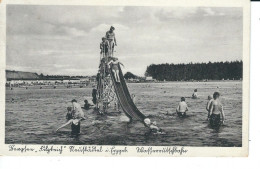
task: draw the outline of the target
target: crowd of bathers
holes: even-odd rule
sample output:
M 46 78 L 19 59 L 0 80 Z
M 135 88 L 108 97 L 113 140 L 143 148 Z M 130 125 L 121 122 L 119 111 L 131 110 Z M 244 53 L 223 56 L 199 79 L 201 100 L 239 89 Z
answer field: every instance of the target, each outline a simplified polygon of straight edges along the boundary
M 218 128 L 222 125 L 220 124 L 224 124 L 225 116 L 222 104 L 221 103 L 219 97 L 220 97 L 220 93 L 218 92 L 214 92 L 213 97 L 210 94 L 208 97 L 208 101 L 206 106 L 207 114 L 207 119 L 210 123 L 210 125 L 214 128 Z M 186 117 L 187 112 L 189 109 L 186 102 L 185 101 L 185 97 L 181 97 L 181 100 L 178 105 L 176 109 L 176 112 L 179 117 Z M 196 99 L 198 98 L 197 89 L 195 89 L 193 95 L 192 93 L 192 99 Z M 173 115 L 174 113 L 167 112 L 167 115 Z
M 106 73 L 110 68 L 114 76 L 116 83 L 120 83 L 119 71 L 119 67 L 118 67 L 120 63 L 117 58 L 113 57 L 114 50 L 114 46 L 117 46 L 114 30 L 116 29 L 112 26 L 111 26 L 109 31 L 107 31 L 105 37 L 102 37 L 102 41 L 100 45 L 101 52 L 99 53 L 104 56 L 101 58 L 101 62 L 99 67 L 100 69 L 97 75 L 97 83 L 101 79 L 100 71 L 105 70 Z M 212 96 L 208 96 L 208 102 L 206 108 L 208 113 L 207 120 L 209 120 L 212 127 L 218 127 L 222 124 L 224 124 L 225 117 L 222 104 L 219 99 L 220 95 L 217 91 Z M 72 132 L 77 134 L 80 133 L 80 121 L 85 120 L 84 114 L 80 106 L 74 98 L 72 101 L 72 107 L 68 107 L 67 122 L 57 129 L 57 132 L 61 128 L 71 124 L 71 128 Z M 186 117 L 187 112 L 189 109 L 185 101 L 185 97 L 181 97 L 181 100 L 176 108 L 176 112 L 179 117 Z M 157 126 L 156 121 L 152 122 L 149 118 L 145 117 L 142 123 L 152 131 L 159 132 L 163 131 Z M 97 89 L 93 87 L 92 96 L 94 105 L 89 104 L 86 99 L 85 102 L 84 109 L 88 109 L 96 104 L 97 100 Z M 197 89 L 195 89 L 192 95 L 193 100 L 198 98 Z M 165 114 L 170 115 L 175 114 L 174 112 L 172 113 L 168 112 Z M 109 74 L 105 73 L 105 76 Z
M 212 127 L 218 129 L 223 123 L 224 125 L 225 117 L 224 110 L 219 98 L 220 97 L 220 93 L 218 92 L 214 92 L 213 97 L 210 94 L 208 97 L 208 101 L 206 106 L 207 114 L 207 119 Z M 67 114 L 66 116 L 67 122 L 59 127 L 56 131 L 70 124 L 71 128 L 72 134 L 79 134 L 80 132 L 80 123 L 81 121 L 86 119 L 79 103 L 78 104 L 76 99 L 71 100 L 72 106 L 67 108 Z M 187 104 L 185 101 L 185 97 L 181 97 L 181 100 L 178 105 L 176 109 L 176 112 L 169 112 L 167 111 L 166 115 L 174 115 L 175 113 L 181 118 L 185 118 L 189 109 Z M 147 127 L 153 132 L 159 133 L 163 133 L 162 129 L 157 126 L 156 121 L 152 122 L 148 117 L 143 120 L 143 124 Z M 90 104 L 88 100 L 83 101 L 85 102 L 85 103 L 83 108 L 87 110 L 95 106 L 96 102 L 96 101 L 94 96 L 92 100 L 94 104 Z M 192 97 L 193 99 L 197 99 L 198 97 L 197 93 L 197 89 L 195 89 L 193 94 Z M 96 91 L 95 87 L 94 89 L 93 87 L 92 95 L 95 95 Z M 132 99 L 135 100 L 135 95 L 132 95 Z M 193 96 L 196 95 L 196 97 Z

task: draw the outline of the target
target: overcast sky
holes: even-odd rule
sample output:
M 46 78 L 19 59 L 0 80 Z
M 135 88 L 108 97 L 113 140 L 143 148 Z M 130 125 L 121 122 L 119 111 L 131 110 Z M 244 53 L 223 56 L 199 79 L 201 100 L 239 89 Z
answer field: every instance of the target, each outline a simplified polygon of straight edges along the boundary
M 7 69 L 34 72 L 52 75 L 94 75 L 97 73 L 100 55 L 99 44 L 106 31 L 113 25 L 115 29 L 117 44 L 115 56 L 125 65 L 124 72 L 129 71 L 137 75 L 143 76 L 147 66 L 151 64 L 168 63 L 176 63 L 228 61 L 242 60 L 242 8 L 186 8 L 180 7 L 176 8 L 168 7 L 130 7 L 64 6 L 39 6 L 17 5 L 7 5 Z

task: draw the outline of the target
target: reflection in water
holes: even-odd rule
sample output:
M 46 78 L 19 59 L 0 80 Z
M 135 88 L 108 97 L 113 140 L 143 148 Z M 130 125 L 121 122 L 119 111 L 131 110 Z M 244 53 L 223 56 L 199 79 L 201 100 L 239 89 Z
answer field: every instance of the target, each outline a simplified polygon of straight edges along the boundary
M 184 82 L 181 83 L 163 83 L 163 85 L 158 83 L 145 84 L 137 83 L 128 84 L 130 88 L 130 93 L 135 94 L 137 107 L 147 116 L 153 121 L 156 121 L 158 126 L 164 130 L 165 134 L 153 134 L 139 122 L 128 123 L 128 118 L 122 113 L 110 113 L 106 115 L 100 115 L 92 110 L 85 111 L 87 119 L 81 122 L 81 131 L 80 135 L 71 135 L 70 126 L 62 129 L 58 132 L 55 131 L 59 125 L 66 123 L 66 107 L 70 106 L 70 102 L 72 98 L 77 99 L 82 106 L 87 96 L 91 96 L 91 88 L 67 89 L 34 89 L 28 88 L 27 90 L 16 88 L 12 90 L 7 89 L 6 94 L 6 101 L 5 122 L 6 130 L 5 142 L 11 144 L 11 143 L 32 144 L 74 144 L 125 145 L 146 145 L 169 146 L 175 145 L 184 146 L 242 146 L 242 82 L 209 82 L 205 83 L 195 82 L 196 83 Z M 226 117 L 225 125 L 216 130 L 208 126 L 207 117 L 207 113 L 205 109 L 208 95 L 214 93 L 216 88 L 215 86 L 221 86 L 218 90 L 222 95 L 222 102 L 224 106 Z M 179 102 L 181 97 L 186 97 L 186 101 L 188 105 L 189 109 L 185 118 L 180 118 L 175 114 L 175 110 Z M 199 89 L 199 99 L 192 99 L 190 98 L 194 88 Z M 171 115 L 165 115 L 168 111 Z

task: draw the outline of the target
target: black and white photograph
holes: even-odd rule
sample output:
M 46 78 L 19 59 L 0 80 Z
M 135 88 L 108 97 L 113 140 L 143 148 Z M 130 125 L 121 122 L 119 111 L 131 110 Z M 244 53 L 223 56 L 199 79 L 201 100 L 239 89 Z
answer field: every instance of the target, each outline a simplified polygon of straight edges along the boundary
M 243 6 L 192 6 L 128 5 L 90 5 L 6 4 L 6 28 L 4 83 L 4 127 L 3 144 L 13 146 L 20 145 L 70 145 L 125 146 L 178 147 L 185 153 L 185 147 L 228 148 L 241 148 L 248 145 L 247 138 L 248 96 L 247 85 L 249 85 L 248 74 L 249 49 L 244 48 L 250 43 L 245 40 L 245 31 L 249 31 Z M 246 152 L 240 155 L 245 156 Z

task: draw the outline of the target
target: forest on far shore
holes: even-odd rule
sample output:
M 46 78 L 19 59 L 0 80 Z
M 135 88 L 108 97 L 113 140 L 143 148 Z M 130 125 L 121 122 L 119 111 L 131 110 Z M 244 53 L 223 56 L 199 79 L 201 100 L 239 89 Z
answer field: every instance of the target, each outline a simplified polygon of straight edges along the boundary
M 243 62 L 241 61 L 232 61 L 230 62 L 218 62 L 210 63 L 212 62 L 204 63 L 200 63 L 178 64 L 153 64 L 148 66 L 145 73 L 145 76 L 152 76 L 154 80 L 155 79 L 161 81 L 165 80 L 168 81 L 180 81 L 201 80 L 224 80 L 222 79 L 228 80 L 226 79 L 235 80 L 239 80 L 242 78 L 243 70 Z

